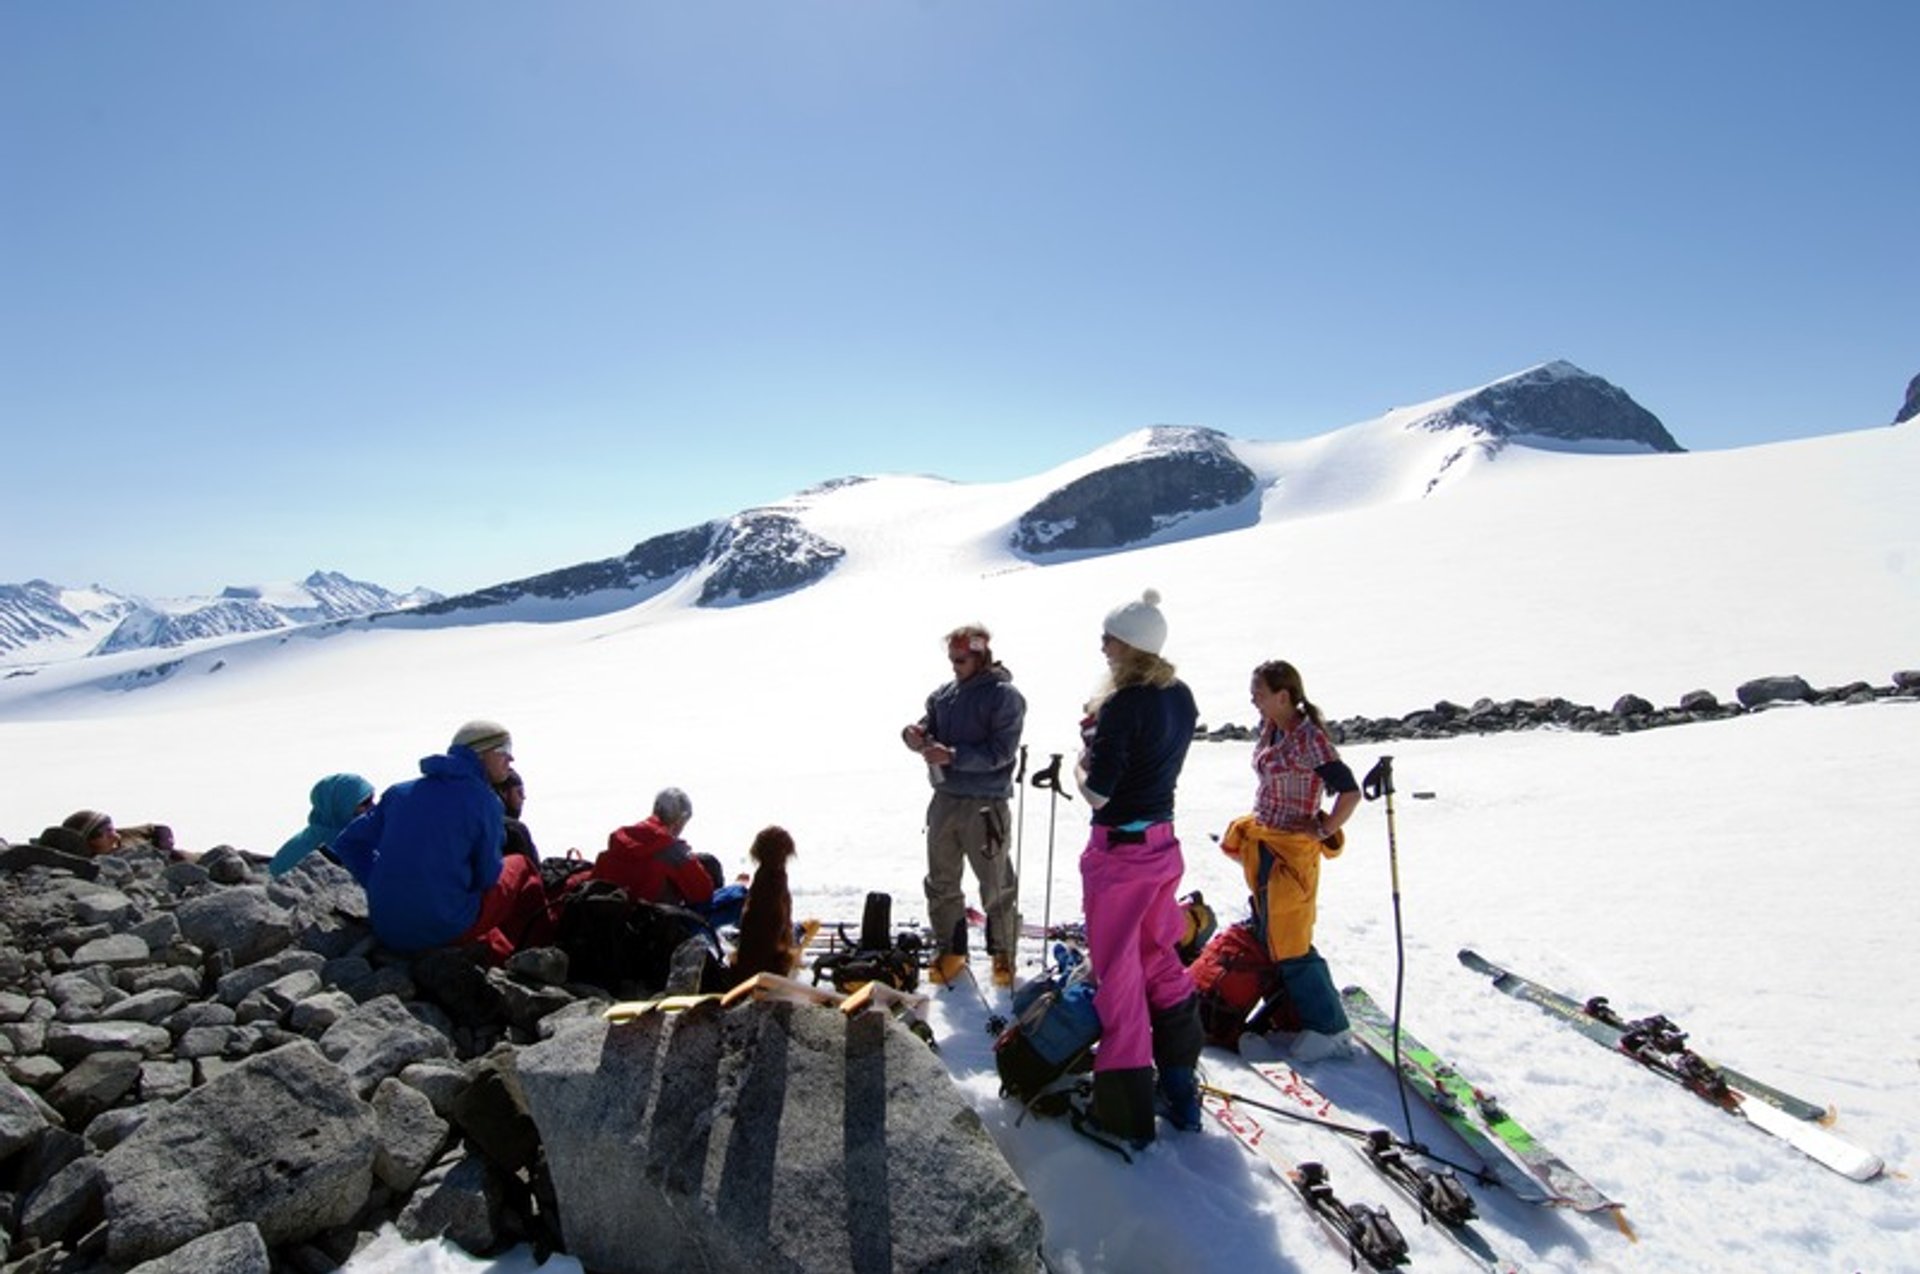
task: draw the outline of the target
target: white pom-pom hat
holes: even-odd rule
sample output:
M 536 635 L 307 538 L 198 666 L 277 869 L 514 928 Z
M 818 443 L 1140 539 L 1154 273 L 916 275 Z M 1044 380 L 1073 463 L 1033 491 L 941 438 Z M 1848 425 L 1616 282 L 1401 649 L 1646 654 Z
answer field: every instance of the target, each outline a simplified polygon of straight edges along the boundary
M 1156 655 L 1160 654 L 1167 636 L 1167 622 L 1158 607 L 1162 597 L 1157 590 L 1149 588 L 1144 591 L 1140 600 L 1126 603 L 1108 612 L 1103 622 L 1104 633 L 1136 649 Z

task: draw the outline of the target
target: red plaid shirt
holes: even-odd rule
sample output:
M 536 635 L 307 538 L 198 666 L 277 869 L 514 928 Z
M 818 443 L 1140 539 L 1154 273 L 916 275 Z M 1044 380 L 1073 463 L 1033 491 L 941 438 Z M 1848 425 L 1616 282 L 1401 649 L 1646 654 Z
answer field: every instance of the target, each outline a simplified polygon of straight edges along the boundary
M 1316 771 L 1321 766 L 1340 758 L 1321 727 L 1303 715 L 1290 732 L 1282 734 L 1270 723 L 1263 724 L 1253 755 L 1253 767 L 1260 780 L 1253 814 L 1259 823 L 1279 830 L 1311 832 L 1323 799 L 1324 783 Z

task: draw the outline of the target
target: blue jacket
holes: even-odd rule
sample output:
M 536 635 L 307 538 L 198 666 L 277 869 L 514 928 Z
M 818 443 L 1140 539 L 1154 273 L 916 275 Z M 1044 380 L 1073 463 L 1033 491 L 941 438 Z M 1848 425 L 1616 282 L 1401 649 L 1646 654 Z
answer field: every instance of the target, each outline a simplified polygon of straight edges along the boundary
M 931 739 L 953 750 L 955 756 L 936 785 L 940 791 L 961 797 L 1004 800 L 1012 798 L 1014 772 L 1024 724 L 1025 702 L 1004 665 L 996 663 L 964 681 L 948 682 L 929 695 L 921 724 Z
M 1177 681 L 1163 689 L 1139 684 L 1116 691 L 1100 706 L 1088 746 L 1086 789 L 1107 798 L 1107 803 L 1092 814 L 1093 823 L 1113 828 L 1134 822 L 1172 822 L 1175 788 L 1197 723 L 1197 704 L 1185 683 Z
M 374 933 L 385 946 L 397 951 L 414 951 L 450 943 L 467 931 L 478 917 L 482 897 L 501 875 L 505 809 L 487 781 L 483 764 L 472 750 L 463 746 L 420 760 L 421 778 L 390 786 L 373 809 L 350 824 L 331 845 L 334 852 L 365 889 Z

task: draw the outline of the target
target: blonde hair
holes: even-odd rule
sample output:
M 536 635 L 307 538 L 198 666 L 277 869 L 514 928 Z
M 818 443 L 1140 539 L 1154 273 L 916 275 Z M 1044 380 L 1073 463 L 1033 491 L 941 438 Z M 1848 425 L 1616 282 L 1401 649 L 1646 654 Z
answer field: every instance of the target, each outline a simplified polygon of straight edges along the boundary
M 1087 713 L 1096 713 L 1104 702 L 1120 690 L 1138 686 L 1165 690 L 1177 681 L 1175 665 L 1160 656 L 1120 642 L 1122 650 L 1112 664 L 1109 673 L 1086 706 Z

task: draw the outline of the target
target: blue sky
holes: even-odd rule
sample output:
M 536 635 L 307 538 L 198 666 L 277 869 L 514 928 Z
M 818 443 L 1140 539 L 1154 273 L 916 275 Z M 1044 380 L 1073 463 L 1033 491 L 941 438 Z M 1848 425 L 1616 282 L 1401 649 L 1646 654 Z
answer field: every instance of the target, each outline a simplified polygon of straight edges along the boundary
M 334 569 L 387 585 L 464 589 L 621 552 L 636 542 L 848 473 L 908 471 L 985 481 L 1035 473 L 1149 423 L 1192 423 L 1264 440 L 1315 434 L 1561 357 L 1610 379 L 1659 416 L 1686 447 L 1715 449 L 1888 423 L 1920 364 L 1917 127 L 1911 72 L 1920 8 L 1908 3 L 1579 3 L 1509 0 L 1171 4 L 1081 0 L 478 3 L 0 3 L 0 419 L 9 511 L 0 574 L 166 596 Z

